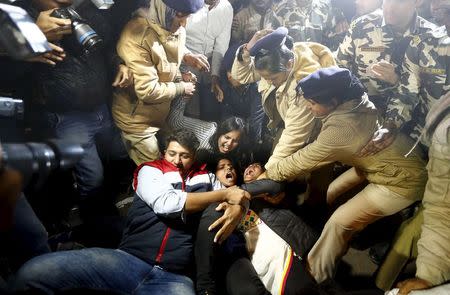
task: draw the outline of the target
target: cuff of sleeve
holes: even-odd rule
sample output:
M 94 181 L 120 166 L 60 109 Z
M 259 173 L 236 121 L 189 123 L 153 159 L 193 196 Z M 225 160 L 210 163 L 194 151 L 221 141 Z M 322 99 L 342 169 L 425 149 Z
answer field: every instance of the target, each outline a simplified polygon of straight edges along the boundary
M 247 44 L 244 44 L 240 46 L 237 52 L 238 61 L 243 62 L 249 62 L 251 57 L 249 51 L 247 50 L 245 50 Z
M 180 96 L 180 95 L 184 94 L 184 89 L 183 82 L 178 82 L 180 83 L 175 83 L 176 91 L 176 96 Z
M 447 281 L 449 278 L 446 274 L 447 272 L 443 269 L 432 264 L 428 263 L 424 263 L 422 259 L 422 262 L 418 256 L 416 263 L 417 266 L 416 277 L 427 281 L 433 285 L 434 286 L 440 285 L 441 284 Z
M 180 213 L 180 216 L 184 224 L 185 223 L 187 222 L 187 216 L 185 210 L 186 200 L 187 196 L 187 192 L 182 192 L 181 196 L 180 197 L 182 200 L 183 204 L 184 204 Z

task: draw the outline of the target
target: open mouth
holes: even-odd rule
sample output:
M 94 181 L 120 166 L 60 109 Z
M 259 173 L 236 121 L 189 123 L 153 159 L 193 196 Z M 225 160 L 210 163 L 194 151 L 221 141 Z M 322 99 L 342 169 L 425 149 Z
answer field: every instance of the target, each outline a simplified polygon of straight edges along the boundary
M 227 180 L 233 180 L 234 178 L 233 174 L 231 173 L 233 172 L 227 172 L 225 176 Z

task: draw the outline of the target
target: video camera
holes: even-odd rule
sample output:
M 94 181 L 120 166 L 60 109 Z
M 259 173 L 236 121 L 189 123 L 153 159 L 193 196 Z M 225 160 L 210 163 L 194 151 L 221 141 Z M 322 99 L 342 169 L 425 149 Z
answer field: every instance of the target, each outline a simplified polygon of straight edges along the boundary
M 2 153 L 0 160 L 2 166 L 6 166 L 19 171 L 23 178 L 23 186 L 37 189 L 41 187 L 52 171 L 59 169 L 67 169 L 72 167 L 81 159 L 84 151 L 80 144 L 57 140 L 51 140 L 44 143 L 31 142 L 23 143 L 4 143 L 1 145 Z M 6 97 L 0 97 L 0 122 L 2 123 L 0 127 L 1 137 L 11 137 L 11 134 L 5 134 L 17 132 L 14 128 L 18 121 L 23 119 L 24 111 L 23 100 Z
M 2 144 L 2 165 L 16 170 L 21 173 L 23 180 L 23 188 L 27 187 L 40 188 L 45 182 L 51 172 L 58 169 L 63 170 L 71 168 L 80 160 L 83 155 L 84 151 L 80 144 L 77 144 L 59 140 L 51 140 L 44 143 L 31 142 L 23 143 L 10 143 Z

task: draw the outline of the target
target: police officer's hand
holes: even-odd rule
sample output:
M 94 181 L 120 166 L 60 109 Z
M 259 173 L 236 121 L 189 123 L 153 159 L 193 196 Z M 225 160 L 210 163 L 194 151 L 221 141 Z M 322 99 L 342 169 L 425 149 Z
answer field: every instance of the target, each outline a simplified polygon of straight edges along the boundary
M 213 75 L 211 81 L 211 92 L 214 93 L 215 96 L 218 102 L 222 102 L 224 98 L 224 94 L 222 88 L 220 87 L 219 78 L 218 76 Z
M 197 82 L 197 78 L 195 74 L 190 71 L 186 71 L 188 72 L 183 72 L 182 75 L 182 81 L 186 82 L 190 82 L 195 83 Z
M 384 81 L 393 85 L 394 85 L 398 84 L 399 78 L 396 72 L 395 73 L 395 69 L 394 65 L 386 61 L 383 60 L 374 64 L 370 67 L 369 75 L 374 78 L 380 80 Z
M 410 293 L 411 291 L 416 290 L 420 290 L 427 289 L 432 287 L 431 283 L 425 280 L 418 278 L 412 278 L 414 279 L 409 279 L 398 283 L 397 286 L 399 288 L 399 292 L 398 295 L 406 295 Z
M 40 13 L 36 21 L 37 25 L 44 34 L 49 41 L 56 41 L 61 39 L 64 35 L 72 33 L 71 20 L 67 19 L 63 19 L 55 17 L 49 15 L 55 10 L 53 9 L 41 12 Z
M 115 78 L 112 84 L 113 87 L 126 88 L 134 84 L 134 77 L 132 72 L 130 68 L 125 65 L 121 64 L 120 64 Z
M 395 139 L 397 133 L 396 128 L 391 125 L 389 125 L 384 128 L 381 128 L 375 131 L 373 138 L 365 145 L 357 155 L 357 156 L 362 157 L 370 156 L 375 154 L 392 144 Z
M 189 97 L 193 96 L 194 93 L 196 89 L 195 84 L 191 82 L 181 82 L 184 88 L 184 91 L 183 96 L 185 97 Z
M 285 192 L 281 192 L 274 196 L 270 196 L 269 194 L 264 195 L 263 197 L 265 201 L 273 205 L 277 205 L 283 200 L 285 196 Z
M 201 71 L 208 72 L 210 71 L 210 66 L 208 61 L 205 55 L 201 54 L 198 54 L 186 53 L 183 58 L 183 62 L 187 65 Z
M 27 59 L 27 61 L 32 62 L 39 62 L 48 64 L 54 66 L 58 62 L 62 61 L 66 56 L 65 52 L 64 52 L 63 48 L 59 47 L 49 41 L 50 46 L 53 50 L 50 52 L 45 53 L 41 55 Z
M 258 31 L 253 35 L 252 39 L 248 42 L 244 48 L 249 51 L 250 51 L 253 46 L 255 45 L 255 43 L 263 37 L 272 32 L 274 31 L 271 29 L 264 29 L 259 31 Z
M 208 229 L 210 231 L 221 225 L 214 238 L 214 242 L 219 244 L 226 240 L 229 236 L 234 230 L 237 226 L 246 212 L 246 208 L 242 206 L 238 205 L 234 205 L 224 202 L 223 202 L 216 207 L 216 211 L 224 211 L 223 215 L 213 223 L 212 223 Z

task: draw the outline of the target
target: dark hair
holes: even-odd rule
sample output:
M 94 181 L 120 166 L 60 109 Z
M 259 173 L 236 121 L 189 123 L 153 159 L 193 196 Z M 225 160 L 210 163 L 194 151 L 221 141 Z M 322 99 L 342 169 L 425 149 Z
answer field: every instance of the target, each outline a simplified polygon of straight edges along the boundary
M 291 49 L 293 48 L 293 40 L 290 36 L 286 36 L 286 39 L 283 45 L 282 45 L 276 49 L 272 50 L 261 49 L 255 56 L 255 68 L 258 70 L 265 70 L 273 73 L 277 73 L 287 71 L 287 65 L 290 60 L 294 58 L 294 54 Z
M 210 139 L 210 144 L 213 148 L 215 153 L 219 151 L 218 145 L 218 141 L 219 137 L 229 132 L 236 130 L 240 132 L 242 137 L 246 136 L 245 135 L 245 130 L 246 126 L 244 120 L 238 117 L 233 116 L 221 122 L 213 136 Z
M 188 129 L 182 128 L 181 129 L 177 129 L 173 131 L 168 135 L 167 136 L 165 140 L 165 147 L 167 148 L 170 143 L 170 142 L 174 141 L 178 143 L 186 149 L 195 154 L 200 144 L 198 139 L 193 132 L 189 131 Z

